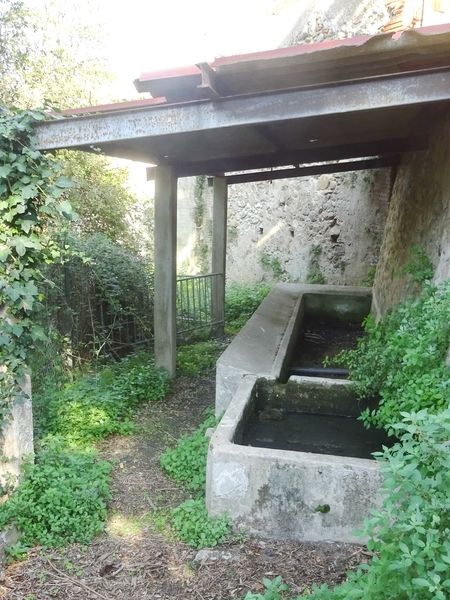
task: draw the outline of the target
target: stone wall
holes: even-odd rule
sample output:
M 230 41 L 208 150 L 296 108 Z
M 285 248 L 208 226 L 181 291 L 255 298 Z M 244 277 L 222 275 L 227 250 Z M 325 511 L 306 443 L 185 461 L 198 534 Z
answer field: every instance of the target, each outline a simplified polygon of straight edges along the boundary
M 384 169 L 371 173 L 363 172 L 340 175 L 323 175 L 317 178 L 307 178 L 231 186 L 229 190 L 228 255 L 227 273 L 228 281 L 255 282 L 262 280 L 286 280 L 303 282 L 357 285 L 367 280 L 376 265 L 387 211 L 390 192 L 390 170 Z
M 435 127 L 430 136 L 430 148 L 425 152 L 406 154 L 395 179 L 382 247 L 374 285 L 374 311 L 379 316 L 414 291 L 414 284 L 403 273 L 405 265 L 410 261 L 410 248 L 415 245 L 423 248 L 435 267 L 435 281 L 440 282 L 450 277 L 450 116 Z

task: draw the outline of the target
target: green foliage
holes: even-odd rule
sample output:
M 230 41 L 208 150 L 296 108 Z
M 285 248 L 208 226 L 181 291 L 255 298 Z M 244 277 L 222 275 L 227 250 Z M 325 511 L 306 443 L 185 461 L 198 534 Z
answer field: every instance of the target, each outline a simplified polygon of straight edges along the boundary
M 209 246 L 205 237 L 204 225 L 205 219 L 205 214 L 207 206 L 205 195 L 207 187 L 207 181 L 205 176 L 198 176 L 195 178 L 194 197 L 194 204 L 193 215 L 196 232 L 196 236 L 194 248 L 194 253 L 201 273 L 207 272 L 208 268 Z
M 50 103 L 54 106 L 62 108 L 94 104 L 98 99 L 111 100 L 110 96 L 105 96 L 105 83 L 110 77 L 106 70 L 106 61 L 102 54 L 102 38 L 105 29 L 101 25 L 101 10 L 88 0 L 80 0 L 74 4 L 68 3 L 64 6 L 57 0 L 42 0 L 35 2 L 16 0 L 0 0 L 0 78 L 1 82 L 0 99 L 8 104 L 24 108 L 43 106 Z
M 122 320 L 134 322 L 144 338 L 151 339 L 153 330 L 153 273 L 149 271 L 144 260 L 132 251 L 111 241 L 106 235 L 99 233 L 87 237 L 83 242 L 73 241 L 72 245 L 81 252 L 85 260 L 74 259 L 66 266 L 65 271 L 59 274 L 64 278 L 65 286 L 61 285 L 58 289 L 69 288 L 69 292 L 62 297 L 56 293 L 52 294 L 56 305 L 63 305 L 66 301 L 71 314 L 71 338 L 74 349 L 82 353 L 84 347 L 89 346 L 91 350 L 97 353 L 103 349 L 108 350 L 110 345 L 114 347 L 115 336 L 120 336 L 120 324 Z
M 271 580 L 266 578 L 263 579 L 263 584 L 265 589 L 263 593 L 256 593 L 248 592 L 243 600 L 282 600 L 286 598 L 286 594 L 289 590 L 288 586 L 282 582 L 281 578 L 282 577 L 278 576 Z
M 191 377 L 199 376 L 208 372 L 215 366 L 217 359 L 223 350 L 223 344 L 216 340 L 209 340 L 207 341 L 202 341 L 181 346 L 177 350 L 177 371 L 179 375 L 183 375 Z
M 272 271 L 273 277 L 277 282 L 285 278 L 287 274 L 285 270 L 281 265 L 280 260 L 276 257 L 272 256 L 268 254 L 262 254 L 260 261 L 262 267 L 267 270 Z
M 174 448 L 166 450 L 161 456 L 160 462 L 163 469 L 169 476 L 182 485 L 190 492 L 199 492 L 200 496 L 196 498 L 190 498 L 171 511 L 170 516 L 171 526 L 178 538 L 192 546 L 198 548 L 214 546 L 222 542 L 229 536 L 231 529 L 229 521 L 226 517 L 216 518 L 208 517 L 205 501 L 206 463 L 209 440 L 205 435 L 207 429 L 216 426 L 217 422 L 214 415 L 210 414 L 201 424 L 193 434 L 183 436 Z
M 261 283 L 253 286 L 246 286 L 238 284 L 231 285 L 226 289 L 225 304 L 225 319 L 227 330 L 233 333 L 239 331 L 255 311 L 270 291 L 271 286 L 265 283 Z
M 310 248 L 308 270 L 306 282 L 312 284 L 325 284 L 326 280 L 321 270 L 320 263 L 320 258 L 322 254 L 322 247 L 317 244 L 313 244 Z
M 434 268 L 423 248 L 417 245 L 413 245 L 410 250 L 411 259 L 405 267 L 404 271 L 417 283 L 422 284 L 432 279 L 434 272 Z
M 83 237 L 96 234 L 102 234 L 109 237 L 111 241 L 130 247 L 136 247 L 141 244 L 131 236 L 127 220 L 128 213 L 135 203 L 136 199 L 127 187 L 128 174 L 126 169 L 115 166 L 108 157 L 82 152 L 62 151 L 57 154 L 64 167 L 64 172 L 74 181 L 74 186 L 67 196 L 79 218 L 74 225 L 75 230 Z
M 27 21 L 29 14 L 21 0 L 10 1 L 0 0 L 0 20 L 1 24 L 0 33 L 0 81 L 2 82 L 0 88 L 0 100 L 11 103 L 15 102 L 16 95 L 20 88 L 20 83 L 16 74 L 22 69 L 26 68 L 28 61 L 28 55 L 27 50 L 23 43 L 22 32 L 27 26 Z
M 448 500 L 450 492 L 450 458 L 448 446 L 450 435 L 450 408 L 434 416 L 425 410 L 413 414 L 404 413 L 402 422 L 394 427 L 402 442 L 380 454 L 382 472 L 384 476 L 384 501 L 382 507 L 366 522 L 365 529 L 370 539 L 367 547 L 375 554 L 369 565 L 363 565 L 342 584 L 331 590 L 326 585 L 315 589 L 309 598 L 316 600 L 406 600 L 410 599 L 431 600 L 444 600 L 450 596 L 450 516 L 448 508 Z
M 365 277 L 362 281 L 362 285 L 370 287 L 372 287 L 373 284 L 375 279 L 376 273 L 376 269 L 377 269 L 376 265 L 372 265 L 374 266 L 370 266 Z
M 12 550 L 13 555 L 36 544 L 51 547 L 74 542 L 89 543 L 95 535 L 102 531 L 106 517 L 106 504 L 109 497 L 109 475 L 112 465 L 98 459 L 92 443 L 112 433 L 127 433 L 131 430 L 133 409 L 141 402 L 158 400 L 164 397 L 168 388 L 167 375 L 163 371 L 156 369 L 149 354 L 141 352 L 130 356 L 117 363 L 107 365 L 94 374 L 75 374 L 73 380 L 60 387 L 56 385 L 52 388 L 42 385 L 33 402 L 38 452 L 36 464 L 29 463 L 25 468 L 23 480 L 18 488 L 0 508 L 0 528 L 6 523 L 15 523 L 21 533 L 20 545 Z M 60 383 L 61 379 L 57 377 L 54 383 Z
M 38 437 L 56 437 L 73 446 L 84 447 L 110 434 L 126 434 L 132 430 L 132 418 L 134 409 L 141 403 L 159 400 L 164 397 L 168 389 L 168 380 L 165 372 L 155 368 L 152 357 L 142 352 L 125 358 L 120 362 L 107 366 L 95 373 L 78 376 L 61 387 L 42 389 L 34 398 L 36 428 Z
M 168 449 L 162 454 L 160 459 L 161 465 L 165 472 L 176 481 L 186 487 L 189 491 L 193 492 L 204 491 L 206 479 L 206 462 L 209 439 L 205 435 L 207 429 L 216 426 L 217 422 L 213 414 L 211 414 L 204 420 L 194 433 L 181 437 L 176 446 Z
M 226 540 L 230 533 L 230 528 L 229 521 L 226 517 L 214 518 L 209 518 L 203 497 L 195 499 L 189 499 L 171 511 L 171 524 L 178 538 L 183 541 L 196 548 L 212 547 L 217 545 Z
M 399 420 L 402 412 L 411 412 L 426 408 L 433 412 L 437 412 L 447 406 L 450 392 L 450 370 L 444 363 L 450 340 L 450 281 L 438 287 L 425 286 L 421 296 L 397 306 L 376 325 L 371 317 L 365 323 L 366 335 L 359 342 L 356 350 L 340 353 L 334 361 L 347 365 L 350 370 L 350 377 L 355 383 L 359 395 L 363 397 L 380 396 L 380 406 L 371 412 L 365 411 L 362 416 L 365 423 L 388 428 L 390 424 Z
M 12 549 L 12 553 L 32 547 L 36 544 L 46 547 L 62 546 L 68 543 L 77 542 L 86 544 L 91 542 L 92 538 L 103 530 L 109 496 L 109 478 L 111 466 L 108 462 L 98 460 L 92 452 L 69 451 L 60 443 L 51 443 L 39 453 L 36 464 L 28 463 L 24 466 L 23 479 L 19 487 L 8 501 L 0 506 L 0 530 L 8 523 L 14 523 L 21 532 L 20 546 Z
M 21 394 L 20 383 L 26 369 L 26 360 L 35 343 L 42 343 L 46 337 L 43 329 L 34 322 L 33 315 L 42 298 L 42 291 L 37 287 L 43 280 L 42 266 L 56 261 L 61 255 L 61 249 L 53 242 L 48 233 L 52 224 L 71 215 L 71 206 L 63 196 L 72 183 L 61 174 L 61 166 L 53 158 L 34 149 L 35 140 L 33 130 L 33 124 L 44 117 L 39 112 L 20 112 L 14 113 L 4 110 L 0 115 L 0 304 L 2 308 L 2 331 L 0 335 L 0 362 L 6 369 L 0 373 L 0 421 L 8 411 L 8 398 L 13 399 Z

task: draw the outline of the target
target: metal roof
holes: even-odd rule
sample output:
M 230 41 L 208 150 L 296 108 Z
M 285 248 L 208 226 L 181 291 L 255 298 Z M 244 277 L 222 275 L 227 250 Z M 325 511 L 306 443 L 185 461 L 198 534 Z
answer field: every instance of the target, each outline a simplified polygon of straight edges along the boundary
M 387 156 L 426 146 L 430 121 L 450 109 L 450 24 L 390 34 L 358 37 L 297 46 L 258 53 L 216 59 L 213 63 L 141 75 L 135 84 L 139 91 L 150 93 L 158 98 L 68 111 L 70 115 L 37 125 L 39 147 L 43 149 L 72 148 L 87 150 L 98 148 L 110 155 L 175 166 L 179 176 L 218 173 L 359 157 Z

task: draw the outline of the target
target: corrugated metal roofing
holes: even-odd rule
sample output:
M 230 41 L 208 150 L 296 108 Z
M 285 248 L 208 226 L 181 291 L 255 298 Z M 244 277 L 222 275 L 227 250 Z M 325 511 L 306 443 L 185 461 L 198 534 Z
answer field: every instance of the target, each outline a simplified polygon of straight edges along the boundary
M 354 79 L 442 66 L 450 64 L 450 24 L 399 32 L 379 34 L 372 36 L 358 36 L 346 39 L 325 41 L 254 53 L 220 58 L 209 64 L 215 76 L 215 87 L 221 96 L 248 94 Z M 148 92 L 155 96 L 165 96 L 168 102 L 190 101 L 208 97 L 208 91 L 198 87 L 202 82 L 201 70 L 196 65 L 173 70 L 144 73 L 134 82 L 138 92 Z
M 140 88 L 160 97 L 66 111 L 70 116 L 36 126 L 42 149 L 67 147 L 87 150 L 96 147 L 111 155 L 154 163 L 175 165 L 180 175 L 209 174 L 348 158 L 388 155 L 424 147 L 430 121 L 450 109 L 450 24 L 397 33 L 329 41 L 218 59 L 209 65 L 191 66 L 144 74 L 139 81 Z M 212 91 L 218 96 L 212 102 Z

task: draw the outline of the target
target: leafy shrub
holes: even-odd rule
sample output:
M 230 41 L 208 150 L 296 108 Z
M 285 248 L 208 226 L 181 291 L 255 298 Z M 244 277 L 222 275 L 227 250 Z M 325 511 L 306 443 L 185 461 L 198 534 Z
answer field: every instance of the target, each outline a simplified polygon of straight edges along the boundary
M 229 520 L 225 517 L 215 518 L 209 518 L 203 497 L 196 499 L 189 499 L 171 511 L 171 520 L 172 526 L 179 539 L 196 548 L 212 547 L 217 545 L 224 541 L 228 536 L 230 532 Z
M 216 421 L 214 415 L 209 415 L 201 424 L 193 434 L 181 437 L 176 446 L 168 449 L 161 455 L 160 462 L 164 471 L 177 482 L 183 485 L 191 492 L 195 492 L 204 490 L 206 481 L 206 463 L 209 440 L 205 435 L 206 430 L 211 427 L 215 427 Z
M 432 279 L 434 272 L 434 268 L 423 248 L 417 245 L 413 245 L 410 249 L 410 260 L 405 267 L 404 272 L 409 275 L 416 283 L 423 284 Z
M 74 542 L 88 544 L 96 534 L 102 532 L 107 510 L 106 505 L 109 495 L 109 477 L 112 466 L 108 463 L 97 459 L 94 453 L 68 450 L 59 442 L 53 442 L 39 452 L 36 464 L 28 463 L 24 466 L 22 483 L 7 502 L 0 506 L 0 529 L 7 524 L 14 523 L 21 532 L 20 548 L 29 548 L 36 544 L 46 547 L 55 547 Z
M 419 298 L 408 301 L 398 306 L 376 325 L 371 317 L 365 323 L 366 336 L 359 341 L 357 349 L 341 353 L 334 359 L 348 366 L 351 379 L 355 382 L 359 395 L 365 397 L 380 395 L 380 404 L 376 410 L 364 412 L 362 416 L 364 423 L 387 427 L 392 423 L 398 421 L 402 412 L 409 412 L 427 408 L 434 413 L 447 406 L 450 392 L 450 370 L 444 363 L 450 340 L 450 281 L 438 287 L 426 286 Z
M 206 373 L 214 367 L 217 360 L 224 348 L 223 344 L 216 340 L 209 340 L 180 346 L 177 351 L 177 368 L 178 374 L 193 377 Z
M 404 413 L 402 422 L 393 426 L 401 441 L 378 455 L 384 479 L 383 490 L 384 500 L 382 506 L 365 523 L 364 531 L 369 537 L 368 547 L 374 554 L 370 563 L 360 565 L 355 572 L 350 572 L 346 581 L 332 589 L 325 584 L 298 598 L 317 600 L 443 600 L 450 598 L 450 514 L 448 506 L 448 499 L 450 492 L 450 456 L 449 452 L 450 426 L 450 408 L 434 416 L 425 410 L 412 414 Z M 266 594 L 247 594 L 245 600 L 277 600 L 284 597 L 282 593 L 288 589 L 284 586 L 281 590 L 281 580 L 278 576 L 275 580 L 265 582 Z
M 267 295 L 271 288 L 268 284 L 261 283 L 253 286 L 245 286 L 238 284 L 234 284 L 228 287 L 226 291 L 225 302 L 225 320 L 228 332 L 233 333 L 238 332 L 255 311 Z
M 286 597 L 285 593 L 289 591 L 289 589 L 287 585 L 283 583 L 280 576 L 278 576 L 271 580 L 266 578 L 263 579 L 263 584 L 265 589 L 262 594 L 249 592 L 246 595 L 244 600 L 282 600 Z
M 37 436 L 59 436 L 72 445 L 86 445 L 113 433 L 125 434 L 131 432 L 133 411 L 142 401 L 154 401 L 164 398 L 168 388 L 168 380 L 165 372 L 155 368 L 151 356 L 145 353 L 138 353 L 126 358 L 120 362 L 104 368 L 97 373 L 77 377 L 71 382 L 66 383 L 62 389 L 55 388 L 40 392 L 34 399 Z
M 201 424 L 193 434 L 183 436 L 178 442 L 176 447 L 165 451 L 162 455 L 160 461 L 162 467 L 167 474 L 191 492 L 200 492 L 200 496 L 196 498 L 190 498 L 171 511 L 170 518 L 172 528 L 179 539 L 194 547 L 199 548 L 216 545 L 224 541 L 231 531 L 229 520 L 225 517 L 217 518 L 209 518 L 205 504 L 206 463 L 209 440 L 205 435 L 207 429 L 217 424 L 214 415 L 209 415 Z
M 365 530 L 369 537 L 368 548 L 375 553 L 370 565 L 363 565 L 342 584 L 331 590 L 326 585 L 314 590 L 311 597 L 315 600 L 345 600 L 349 599 L 368 600 L 444 600 L 450 596 L 450 517 L 448 502 L 450 491 L 450 456 L 449 452 L 450 426 L 450 408 L 434 416 L 424 409 L 415 414 L 404 414 L 402 422 L 394 426 L 401 442 L 380 454 L 382 472 L 384 476 L 384 501 L 382 507 L 366 522 Z
M 263 253 L 260 259 L 260 263 L 263 268 L 268 271 L 272 271 L 273 278 L 277 281 L 279 281 L 286 278 L 287 276 L 286 270 L 283 268 L 279 259 L 269 254 Z

